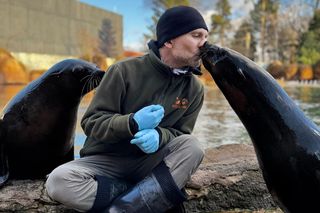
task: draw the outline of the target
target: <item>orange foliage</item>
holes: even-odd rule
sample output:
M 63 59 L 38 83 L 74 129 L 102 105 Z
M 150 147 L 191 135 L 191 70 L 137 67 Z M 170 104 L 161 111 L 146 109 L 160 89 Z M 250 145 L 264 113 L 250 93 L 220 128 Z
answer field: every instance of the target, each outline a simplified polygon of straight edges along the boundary
M 284 70 L 285 74 L 287 80 L 295 80 L 297 78 L 298 68 L 299 68 L 297 64 L 292 64 L 285 66 Z
M 30 82 L 38 78 L 45 72 L 47 71 L 43 69 L 44 70 L 31 70 L 29 73 L 29 80 Z
M 9 102 L 12 97 L 13 97 L 20 91 L 25 87 L 25 85 L 19 84 L 19 85 L 1 86 L 0 87 L 0 92 L 1 96 L 0 103 L 0 109 L 5 106 L 5 104 Z
M 205 85 L 210 86 L 214 86 L 216 85 L 210 73 L 205 69 L 203 65 L 201 66 L 201 70 L 203 74 L 199 77 L 200 79 L 204 84 Z
M 121 54 L 116 57 L 116 61 L 118 61 L 131 57 L 138 57 L 143 55 L 146 54 L 142 52 L 132 51 L 126 50 L 121 53 L 123 54 Z
M 91 62 L 95 64 L 102 70 L 107 70 L 108 66 L 107 62 L 106 61 L 106 57 L 104 55 L 100 54 L 96 54 L 91 56 L 92 55 L 87 54 L 80 56 L 80 59 L 85 60 L 89 62 Z
M 299 69 L 299 76 L 300 78 L 298 79 L 303 80 L 312 80 L 313 78 L 313 70 L 311 66 L 309 65 L 301 65 L 301 67 Z
M 106 61 L 106 57 L 102 55 L 94 55 L 92 59 L 92 62 L 98 66 L 101 70 L 107 70 L 108 66 L 107 62 Z
M 0 60 L 3 58 L 8 57 L 12 57 L 12 55 L 10 54 L 11 53 L 6 50 L 2 48 L 0 48 Z
M 320 79 L 320 61 L 318 61 L 314 66 L 313 68 L 314 72 L 314 78 L 316 79 Z
M 282 62 L 280 61 L 274 61 L 272 62 L 268 65 L 267 70 L 273 77 L 278 79 L 284 77 L 285 75 Z
M 27 75 L 26 70 L 23 64 L 15 59 L 9 52 L 3 49 L 0 49 L 0 84 L 23 84 L 27 83 Z
M 123 55 L 125 58 L 130 57 L 136 57 L 144 55 L 145 53 L 133 51 L 132 51 L 127 50 L 123 52 Z

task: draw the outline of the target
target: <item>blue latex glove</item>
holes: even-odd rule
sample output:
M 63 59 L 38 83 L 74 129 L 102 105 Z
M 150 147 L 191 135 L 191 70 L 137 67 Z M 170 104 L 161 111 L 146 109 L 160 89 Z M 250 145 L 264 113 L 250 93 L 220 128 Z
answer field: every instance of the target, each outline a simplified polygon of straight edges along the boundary
M 138 125 L 138 130 L 151 129 L 152 129 L 158 126 L 164 116 L 164 108 L 160 105 L 150 105 L 141 109 L 134 114 L 133 118 L 136 122 Z
M 154 129 L 146 129 L 141 131 L 140 131 L 135 134 L 133 139 L 129 142 L 132 144 L 134 144 L 136 145 L 144 152 L 148 154 L 153 153 L 157 151 L 159 147 L 159 133 Z

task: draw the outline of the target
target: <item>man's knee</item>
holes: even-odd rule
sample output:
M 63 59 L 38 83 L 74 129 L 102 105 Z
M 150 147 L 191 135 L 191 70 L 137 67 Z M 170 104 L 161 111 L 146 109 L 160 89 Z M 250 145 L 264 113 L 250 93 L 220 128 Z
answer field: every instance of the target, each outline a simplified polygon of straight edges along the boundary
M 187 155 L 189 156 L 190 160 L 192 160 L 196 162 L 201 162 L 204 156 L 204 151 L 200 148 L 198 139 L 194 136 L 190 135 L 183 135 L 180 137 L 184 137 L 184 144 L 186 151 Z
M 170 169 L 171 174 L 175 182 L 180 189 L 184 187 L 186 183 L 190 178 L 191 176 L 196 170 L 200 164 L 204 156 L 204 153 L 198 144 L 199 144 L 198 140 L 194 136 L 188 135 L 182 135 L 169 142 L 168 147 L 170 153 L 166 156 L 164 160 L 166 164 Z
M 172 151 L 170 152 L 175 152 L 180 153 L 180 155 L 184 157 L 182 158 L 188 159 L 189 162 L 194 162 L 198 165 L 202 160 L 204 156 L 204 151 L 200 148 L 198 139 L 194 136 L 185 134 L 187 135 L 182 135 L 176 138 L 172 141 L 173 143 L 169 145 L 171 147 L 168 149 Z
M 67 182 L 68 182 L 66 177 L 69 177 L 68 172 L 71 172 L 65 167 L 61 166 L 55 169 L 50 173 L 45 185 L 46 185 L 46 189 L 48 196 L 54 200 L 61 202 L 61 198 L 64 196 L 66 188 L 67 188 Z

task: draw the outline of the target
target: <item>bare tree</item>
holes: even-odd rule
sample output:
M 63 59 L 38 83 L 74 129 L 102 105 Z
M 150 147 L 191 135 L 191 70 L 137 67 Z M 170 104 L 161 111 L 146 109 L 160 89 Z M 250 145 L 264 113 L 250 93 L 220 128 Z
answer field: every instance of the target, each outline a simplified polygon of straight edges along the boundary
M 144 0 L 145 7 L 152 8 L 153 12 L 153 16 L 151 18 L 151 24 L 146 28 L 150 31 L 149 32 L 148 34 L 144 34 L 145 40 L 145 41 L 149 41 L 151 39 L 156 39 L 156 25 L 162 13 L 167 9 L 175 6 L 182 5 L 188 6 L 190 5 L 189 0 Z
M 78 41 L 80 52 L 81 58 L 85 59 L 86 60 L 91 61 L 92 57 L 95 55 L 98 50 L 98 42 L 97 38 L 85 29 L 81 29 L 77 35 L 78 35 Z
M 253 34 L 253 27 L 251 23 L 249 21 L 245 20 L 243 22 L 236 32 L 232 42 L 231 43 L 231 48 L 241 53 L 251 59 L 254 60 L 254 54 L 256 50 L 256 43 L 255 38 Z
M 106 56 L 110 57 L 114 57 L 115 55 L 114 47 L 115 47 L 114 31 L 113 28 L 111 21 L 108 19 L 103 19 L 102 23 L 101 28 L 99 31 L 100 44 L 99 47 L 100 51 Z
M 279 59 L 287 63 L 297 63 L 297 58 L 296 58 L 298 46 L 300 42 L 301 35 L 308 29 L 308 24 L 311 17 L 310 12 L 310 8 L 304 1 L 298 0 L 292 1 L 283 1 L 280 6 L 279 13 L 278 25 L 279 37 Z
M 267 51 L 273 58 L 277 58 L 276 52 L 277 46 L 277 24 L 279 3 L 278 0 L 258 0 L 255 4 L 254 9 L 251 13 L 251 17 L 253 21 L 255 31 L 259 36 L 259 41 L 261 52 L 261 58 L 262 62 L 265 62 L 266 56 Z
M 216 4 L 215 9 L 216 7 L 216 11 L 211 17 L 211 30 L 210 34 L 213 35 L 218 35 L 218 39 L 217 39 L 222 46 L 226 45 L 225 44 L 225 38 L 228 30 L 230 29 L 231 25 L 231 17 L 230 19 L 231 11 L 231 7 L 228 0 L 219 0 Z

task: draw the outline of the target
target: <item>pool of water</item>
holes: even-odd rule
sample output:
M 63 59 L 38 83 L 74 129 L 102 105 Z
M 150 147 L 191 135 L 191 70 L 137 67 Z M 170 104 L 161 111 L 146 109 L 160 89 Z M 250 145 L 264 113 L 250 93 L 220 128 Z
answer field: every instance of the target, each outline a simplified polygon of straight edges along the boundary
M 226 144 L 239 143 L 251 143 L 250 139 L 244 127 L 237 116 L 233 111 L 224 97 L 218 88 L 206 87 L 205 92 L 205 98 L 204 103 L 195 126 L 193 134 L 199 139 L 200 145 L 203 149 L 215 147 Z M 320 85 L 310 85 L 288 82 L 283 86 L 287 93 L 294 99 L 296 103 L 306 114 L 309 117 L 318 125 L 320 125 Z M 78 157 L 78 154 L 86 138 L 80 126 L 80 120 L 87 108 L 92 98 L 93 94 L 91 92 L 89 95 L 85 96 L 81 102 L 78 113 L 78 119 L 75 138 L 75 156 Z M 19 91 L 24 87 L 22 86 L 0 86 L 0 109 Z

